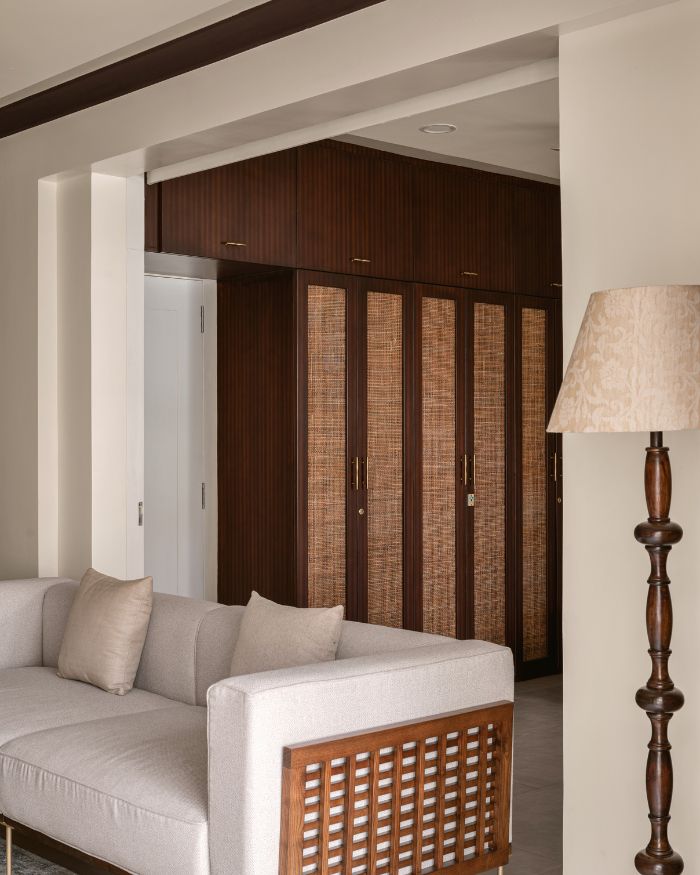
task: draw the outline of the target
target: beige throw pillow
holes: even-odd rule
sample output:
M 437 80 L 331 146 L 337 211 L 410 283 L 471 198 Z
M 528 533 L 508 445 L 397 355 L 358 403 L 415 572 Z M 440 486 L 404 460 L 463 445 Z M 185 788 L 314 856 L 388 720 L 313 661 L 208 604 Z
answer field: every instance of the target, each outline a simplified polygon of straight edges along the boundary
M 153 577 L 127 581 L 122 581 L 102 574 L 90 568 L 83 577 L 69 616 L 58 660 L 58 677 L 86 682 L 113 694 L 124 695 L 132 689 L 144 646 L 152 609 L 153 593 Z
M 268 600 L 253 592 L 244 614 L 231 665 L 232 676 L 334 660 L 340 638 L 344 609 L 342 605 L 330 609 L 320 608 L 303 609 L 281 605 Z

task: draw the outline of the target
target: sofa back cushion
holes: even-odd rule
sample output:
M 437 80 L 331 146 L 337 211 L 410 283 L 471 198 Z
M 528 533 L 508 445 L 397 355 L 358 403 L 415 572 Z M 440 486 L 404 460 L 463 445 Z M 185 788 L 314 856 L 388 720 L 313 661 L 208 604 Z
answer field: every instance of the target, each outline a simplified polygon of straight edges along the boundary
M 206 691 L 210 685 L 228 676 L 235 642 L 244 607 L 228 607 L 177 596 L 154 593 L 152 614 L 139 668 L 134 686 L 187 704 L 206 705 Z M 44 603 L 43 632 L 43 661 L 46 666 L 57 667 L 59 653 L 68 617 L 77 589 L 76 582 L 64 582 L 51 587 L 46 592 Z
M 206 705 L 206 690 L 213 684 L 229 676 L 233 652 L 244 610 L 243 606 L 228 607 L 155 592 L 150 625 L 135 686 L 189 704 Z M 445 637 L 354 622 L 343 621 L 337 659 L 367 656 L 445 642 Z M 76 582 L 62 582 L 50 587 L 44 597 L 43 654 L 44 665 L 56 667 L 64 630 L 77 587 Z

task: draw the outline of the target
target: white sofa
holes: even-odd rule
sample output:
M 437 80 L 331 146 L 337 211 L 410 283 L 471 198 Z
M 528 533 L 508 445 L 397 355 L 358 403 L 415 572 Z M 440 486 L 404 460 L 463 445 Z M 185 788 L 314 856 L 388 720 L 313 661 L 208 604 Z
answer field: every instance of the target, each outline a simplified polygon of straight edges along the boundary
M 455 641 L 419 633 L 345 622 L 336 662 L 228 678 L 232 653 L 244 609 L 156 594 L 151 621 L 134 691 L 120 698 L 88 685 L 58 678 L 55 669 L 65 624 L 78 584 L 54 578 L 0 582 L 0 813 L 3 819 L 24 826 L 125 871 L 147 875 L 277 875 L 279 864 L 282 753 L 286 746 L 422 718 L 513 698 L 513 663 L 509 649 L 478 641 Z

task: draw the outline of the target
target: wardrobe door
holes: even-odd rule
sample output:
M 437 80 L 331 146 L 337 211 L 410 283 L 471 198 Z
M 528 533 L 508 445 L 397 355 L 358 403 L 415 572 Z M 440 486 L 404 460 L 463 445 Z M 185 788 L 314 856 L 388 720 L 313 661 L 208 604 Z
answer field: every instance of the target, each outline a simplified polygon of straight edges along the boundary
M 412 560 L 410 530 L 411 511 L 410 456 L 411 378 L 412 288 L 397 283 L 358 279 L 358 332 L 360 347 L 358 362 L 358 451 L 360 456 L 359 505 L 357 509 L 359 616 L 368 622 L 397 627 L 410 623 L 410 609 Z
M 356 419 L 356 379 L 353 364 L 354 328 L 353 297 L 344 278 L 301 274 L 299 278 L 297 315 L 299 348 L 298 375 L 300 383 L 298 420 L 299 488 L 298 525 L 299 529 L 298 572 L 300 583 L 300 603 L 313 607 L 325 607 L 344 604 L 348 618 L 356 618 L 353 582 L 356 573 L 354 523 L 352 511 L 356 510 L 356 469 L 351 452 L 356 440 L 353 430 Z
M 518 570 L 518 636 L 516 656 L 520 678 L 549 673 L 556 670 L 559 660 L 559 604 L 557 562 L 558 514 L 558 481 L 557 435 L 546 434 L 546 427 L 556 395 L 558 376 L 556 333 L 556 302 L 539 298 L 519 297 L 516 321 L 517 414 L 519 427 L 518 454 L 518 483 L 519 491 L 517 556 Z
M 417 375 L 415 428 L 416 434 L 416 573 L 421 595 L 416 626 L 426 632 L 461 637 L 466 635 L 465 589 L 464 487 L 460 478 L 461 462 L 465 452 L 464 407 L 464 326 L 462 292 L 422 286 L 418 288 L 416 307 L 416 371 Z
M 513 368 L 513 300 L 511 296 L 483 293 L 471 293 L 468 311 L 468 396 L 467 413 L 470 450 L 463 465 L 463 477 L 467 487 L 468 597 L 469 621 L 468 636 L 504 645 L 511 643 L 513 638 L 512 560 L 514 525 L 512 506 L 513 497 L 514 445 L 512 438 Z

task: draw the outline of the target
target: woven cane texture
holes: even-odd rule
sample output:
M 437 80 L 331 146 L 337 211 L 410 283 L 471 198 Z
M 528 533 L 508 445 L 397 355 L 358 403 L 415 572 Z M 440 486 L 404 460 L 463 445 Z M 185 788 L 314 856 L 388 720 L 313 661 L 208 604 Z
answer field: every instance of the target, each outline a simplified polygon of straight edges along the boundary
M 456 320 L 455 301 L 448 299 L 424 298 L 422 313 L 422 433 L 423 455 L 422 488 L 423 628 L 425 632 L 456 636 L 456 527 L 455 504 L 456 428 Z
M 547 565 L 547 516 L 546 411 L 546 310 L 523 307 L 522 314 L 522 539 L 523 654 L 525 662 L 548 656 Z
M 308 606 L 313 607 L 328 607 L 346 603 L 346 301 L 346 292 L 342 289 L 310 285 L 308 292 Z
M 506 562 L 506 505 L 505 482 L 506 448 L 505 343 L 505 309 L 502 305 L 477 303 L 474 307 L 473 406 L 474 417 L 475 491 L 473 561 L 475 638 L 506 645 Z
M 402 296 L 394 294 L 369 292 L 367 296 L 367 436 L 368 449 L 367 466 L 365 473 L 368 505 L 368 621 L 386 626 L 401 627 L 403 620 L 403 334 Z

